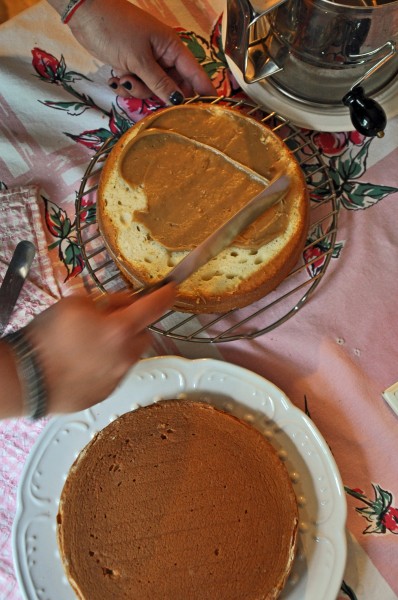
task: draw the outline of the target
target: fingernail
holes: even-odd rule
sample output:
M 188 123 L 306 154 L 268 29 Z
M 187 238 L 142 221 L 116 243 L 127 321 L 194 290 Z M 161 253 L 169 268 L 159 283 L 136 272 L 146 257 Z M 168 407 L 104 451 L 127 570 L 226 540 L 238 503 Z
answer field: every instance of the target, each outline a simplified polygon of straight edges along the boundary
M 184 97 L 181 92 L 177 91 L 175 91 L 169 96 L 169 100 L 171 104 L 175 105 L 179 105 L 183 103 L 184 99 Z
M 115 82 L 113 82 L 109 84 L 109 87 L 113 88 L 111 89 L 116 89 L 118 88 L 118 84 Z
M 131 91 L 132 89 L 132 85 L 130 81 L 126 81 L 122 83 L 122 85 L 126 90 Z

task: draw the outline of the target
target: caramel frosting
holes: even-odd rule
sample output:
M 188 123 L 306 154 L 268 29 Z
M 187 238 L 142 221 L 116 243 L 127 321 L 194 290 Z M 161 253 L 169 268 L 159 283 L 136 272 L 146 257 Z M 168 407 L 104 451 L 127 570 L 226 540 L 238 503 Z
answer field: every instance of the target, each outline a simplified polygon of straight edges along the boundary
M 169 250 L 180 251 L 193 249 L 263 189 L 278 172 L 278 164 L 280 160 L 273 149 L 267 146 L 256 125 L 247 119 L 244 126 L 241 119 L 219 119 L 210 111 L 205 110 L 199 111 L 185 105 L 179 113 L 171 111 L 161 112 L 150 124 L 151 129 L 139 133 L 124 149 L 120 164 L 121 177 L 132 187 L 143 186 L 148 201 L 145 210 L 135 211 L 134 220 L 144 224 L 153 239 Z M 274 239 L 285 231 L 288 217 L 285 202 L 282 200 L 269 209 L 236 238 L 233 245 L 255 250 Z
M 253 120 L 243 119 L 241 113 L 234 114 L 232 110 L 228 111 L 229 122 L 220 119 L 216 112 L 206 109 L 198 110 L 196 104 L 179 106 L 177 111 L 167 110 L 156 113 L 149 126 L 161 129 L 175 131 L 187 137 L 212 146 L 243 165 L 249 166 L 255 172 L 268 179 L 275 177 L 279 171 L 280 156 L 277 149 L 272 144 L 268 144 L 260 125 Z
M 243 422 L 204 403 L 171 400 L 157 403 L 123 415 L 98 433 L 78 457 L 69 474 L 62 493 L 58 518 L 58 536 L 61 554 L 70 581 L 79 597 L 88 600 L 101 598 L 149 600 L 188 599 L 275 599 L 287 579 L 295 549 L 298 514 L 296 500 L 287 471 L 269 442 L 255 429 Z

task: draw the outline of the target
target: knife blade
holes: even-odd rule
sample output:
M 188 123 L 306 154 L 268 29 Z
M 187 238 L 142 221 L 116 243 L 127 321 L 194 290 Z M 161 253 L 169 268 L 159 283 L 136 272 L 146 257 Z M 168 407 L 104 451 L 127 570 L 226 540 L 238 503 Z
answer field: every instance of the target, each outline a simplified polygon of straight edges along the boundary
M 33 244 L 27 240 L 23 240 L 17 244 L 0 288 L 0 336 L 2 335 L 8 323 L 17 302 L 19 295 L 30 269 L 35 253 L 35 248 Z
M 282 175 L 273 180 L 266 188 L 253 198 L 249 202 L 194 249 L 187 254 L 168 274 L 165 278 L 153 285 L 142 288 L 133 294 L 134 299 L 143 296 L 171 282 L 180 284 L 210 260 L 231 244 L 240 233 L 266 210 L 281 200 L 281 196 L 286 192 L 290 184 L 290 176 Z

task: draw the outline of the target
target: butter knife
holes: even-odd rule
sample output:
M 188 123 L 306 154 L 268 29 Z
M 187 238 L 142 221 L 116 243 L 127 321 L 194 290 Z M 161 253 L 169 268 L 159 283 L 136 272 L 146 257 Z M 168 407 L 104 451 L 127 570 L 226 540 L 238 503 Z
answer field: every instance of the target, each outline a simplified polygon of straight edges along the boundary
M 19 295 L 30 269 L 35 253 L 35 246 L 30 242 L 25 240 L 18 243 L 16 247 L 0 289 L 0 336 L 2 335 L 8 323 L 17 302 Z
M 140 289 L 133 294 L 133 298 L 139 298 L 171 282 L 180 284 L 210 260 L 231 244 L 240 233 L 266 210 L 280 201 L 290 185 L 290 176 L 282 175 L 273 180 L 265 189 L 253 198 L 241 209 L 183 258 L 168 274 L 165 278 L 154 284 Z

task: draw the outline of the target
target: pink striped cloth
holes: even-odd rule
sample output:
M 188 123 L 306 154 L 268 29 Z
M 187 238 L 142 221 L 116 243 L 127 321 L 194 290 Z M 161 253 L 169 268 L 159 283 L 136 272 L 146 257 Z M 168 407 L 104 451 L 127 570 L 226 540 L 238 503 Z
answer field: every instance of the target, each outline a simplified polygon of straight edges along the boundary
M 5 333 L 11 332 L 24 326 L 35 316 L 50 306 L 60 298 L 60 290 L 54 276 L 53 267 L 48 252 L 40 205 L 38 186 L 27 186 L 0 191 L 0 281 L 2 281 L 18 241 L 27 240 L 34 244 L 36 251 L 35 258 L 28 277 L 22 289 L 20 296 Z M 44 420 L 34 424 L 26 419 L 0 421 L 0 598 L 19 597 L 16 587 L 11 548 L 11 531 L 15 510 L 17 485 L 28 452 L 45 424 Z
M 368 141 L 355 133 L 303 132 L 320 150 L 335 183 L 341 208 L 337 239 L 341 252 L 331 262 L 327 274 L 310 302 L 293 318 L 263 337 L 215 345 L 157 340 L 156 352 L 180 354 L 189 358 L 210 357 L 245 366 L 280 386 L 301 410 L 306 396 L 309 412 L 333 452 L 346 487 L 348 506 L 348 561 L 339 600 L 398 600 L 398 473 L 396 461 L 397 418 L 381 397 L 383 390 L 398 380 L 397 352 L 398 320 L 396 315 L 398 247 L 397 240 L 398 206 L 398 118 L 390 119 L 383 139 Z M 0 280 L 17 240 L 32 239 L 39 253 L 9 329 L 25 324 L 32 316 L 75 288 L 82 290 L 82 260 L 76 237 L 75 198 L 82 177 L 92 156 L 102 143 L 151 110 L 149 104 L 116 98 L 106 84 L 111 70 L 85 52 L 45 1 L 0 27 L 0 190 Z M 238 93 L 236 82 L 228 75 L 220 46 L 220 18 L 225 0 L 137 0 L 138 5 L 178 29 L 198 59 L 203 60 L 221 95 Z M 43 425 L 14 420 L 0 424 L 0 600 L 20 600 L 20 596 L 13 568 L 10 541 L 15 502 L 22 466 Z M 90 221 L 92 208 L 88 199 L 84 218 Z M 262 328 L 260 317 L 252 326 Z
M 59 287 L 55 279 L 52 263 L 49 256 L 39 201 L 39 190 L 37 186 L 29 186 L 0 191 L 0 280 L 2 280 L 15 248 L 18 242 L 24 240 L 32 241 L 36 250 L 35 258 L 27 280 L 23 287 L 11 321 L 4 332 L 8 333 L 26 325 L 33 316 L 41 312 L 55 302 L 61 295 Z

